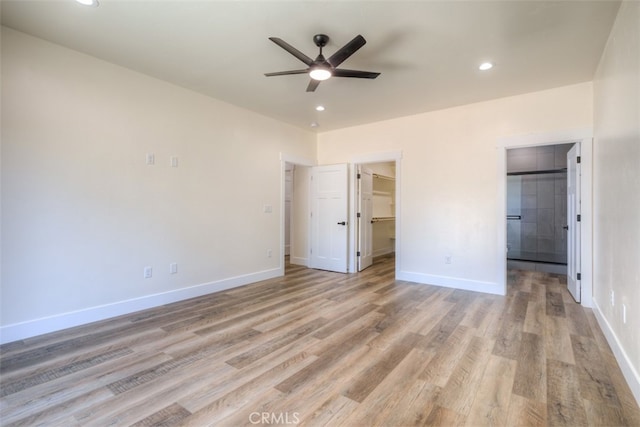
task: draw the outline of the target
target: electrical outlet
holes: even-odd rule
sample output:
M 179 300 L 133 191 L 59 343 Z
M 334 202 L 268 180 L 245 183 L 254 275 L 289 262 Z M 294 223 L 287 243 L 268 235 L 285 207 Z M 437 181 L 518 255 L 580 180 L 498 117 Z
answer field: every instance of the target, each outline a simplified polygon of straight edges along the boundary
M 149 267 L 145 267 L 144 270 L 143 274 L 144 278 L 151 278 L 152 276 L 152 267 L 148 266 Z
M 268 258 L 272 257 L 272 251 L 271 249 L 267 249 L 267 257 L 270 257 Z
M 155 163 L 155 157 L 153 153 L 147 153 L 146 156 L 146 164 L 149 165 L 154 165 Z
M 169 273 L 172 274 L 176 274 L 177 272 L 177 263 L 170 263 L 169 269 Z
M 611 290 L 610 297 L 611 305 L 614 306 L 615 304 L 615 299 L 614 292 L 615 291 Z
M 452 257 L 451 255 L 447 255 L 446 257 L 445 255 L 445 264 L 452 264 Z

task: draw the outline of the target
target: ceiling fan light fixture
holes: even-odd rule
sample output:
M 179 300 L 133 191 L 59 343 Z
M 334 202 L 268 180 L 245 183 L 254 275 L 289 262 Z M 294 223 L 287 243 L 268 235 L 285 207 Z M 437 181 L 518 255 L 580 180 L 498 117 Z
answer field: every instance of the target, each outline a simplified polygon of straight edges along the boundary
M 329 79 L 332 75 L 331 71 L 326 68 L 322 67 L 316 67 L 309 72 L 310 77 L 315 80 L 319 81 L 323 81 Z
M 74 0 L 78 3 L 85 6 L 96 7 L 99 5 L 98 0 Z

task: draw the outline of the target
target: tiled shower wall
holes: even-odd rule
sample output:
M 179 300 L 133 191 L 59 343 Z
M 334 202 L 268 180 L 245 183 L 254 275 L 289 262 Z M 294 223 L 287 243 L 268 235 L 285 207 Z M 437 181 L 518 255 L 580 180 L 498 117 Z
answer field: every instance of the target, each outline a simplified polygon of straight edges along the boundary
M 567 202 L 566 197 L 566 173 L 544 174 L 508 176 L 507 214 L 521 214 L 521 221 L 507 220 L 507 244 L 511 253 L 519 253 L 519 257 L 556 262 L 566 262 L 566 231 L 562 228 L 566 223 Z M 507 150 L 507 172 L 524 172 L 566 168 L 566 154 L 573 144 L 560 145 L 513 149 Z

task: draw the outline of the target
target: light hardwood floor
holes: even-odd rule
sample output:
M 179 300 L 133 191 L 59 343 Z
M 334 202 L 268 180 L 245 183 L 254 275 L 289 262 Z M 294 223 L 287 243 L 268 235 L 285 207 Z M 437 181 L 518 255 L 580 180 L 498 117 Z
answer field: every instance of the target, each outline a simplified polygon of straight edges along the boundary
M 2 425 L 102 426 L 107 425 L 328 425 L 461 425 L 480 426 L 553 425 L 582 426 L 640 425 L 640 412 L 591 311 L 573 303 L 560 276 L 529 272 L 509 272 L 509 291 L 507 297 L 394 281 L 394 260 L 386 257 L 363 273 L 346 275 L 288 266 L 286 276 L 97 323 L 5 345 L 0 348 L 0 410 Z

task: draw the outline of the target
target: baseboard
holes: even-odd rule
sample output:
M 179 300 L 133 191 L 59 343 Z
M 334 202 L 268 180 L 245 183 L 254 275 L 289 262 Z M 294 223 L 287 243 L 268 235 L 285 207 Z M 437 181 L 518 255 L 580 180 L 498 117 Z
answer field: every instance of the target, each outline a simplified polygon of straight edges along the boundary
M 640 376 L 626 353 L 622 347 L 615 333 L 604 316 L 596 301 L 593 299 L 592 309 L 599 325 L 605 336 L 609 345 L 611 348 L 625 379 L 631 390 L 635 398 L 636 402 L 640 405 Z
M 283 275 L 280 269 L 272 269 L 259 272 L 192 286 L 171 291 L 89 308 L 38 319 L 8 325 L 0 327 L 0 344 L 11 342 L 94 322 L 138 311 L 217 292 L 276 277 Z
M 290 256 L 290 264 L 297 265 L 301 265 L 307 267 L 308 267 L 308 258 L 298 257 Z
M 466 290 L 493 294 L 504 295 L 504 290 L 499 284 L 492 282 L 487 282 L 443 276 L 412 272 L 401 271 L 397 274 L 396 279 L 400 280 L 445 287 Z
M 371 253 L 374 258 L 380 256 L 389 254 L 394 252 L 395 251 L 395 247 L 385 247 L 387 248 L 383 248 L 375 250 Z

